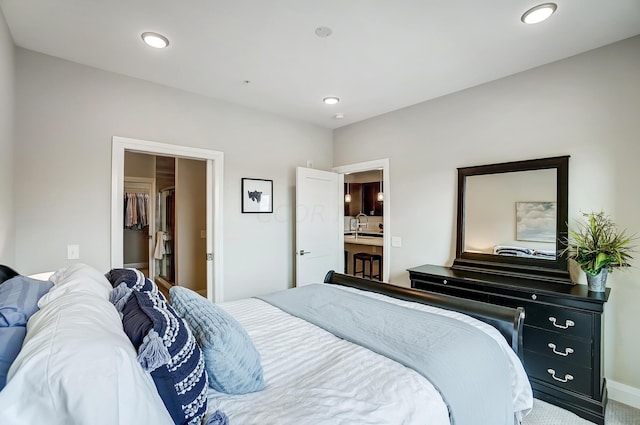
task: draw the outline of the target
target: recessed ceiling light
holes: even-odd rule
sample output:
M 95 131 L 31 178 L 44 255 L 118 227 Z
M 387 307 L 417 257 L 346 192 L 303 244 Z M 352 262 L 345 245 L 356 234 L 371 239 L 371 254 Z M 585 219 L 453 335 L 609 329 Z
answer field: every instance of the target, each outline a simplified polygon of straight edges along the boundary
M 340 102 L 340 98 L 333 96 L 329 97 L 325 97 L 323 100 L 324 103 L 330 105 L 334 105 Z
M 545 3 L 536 6 L 528 10 L 522 15 L 521 20 L 523 23 L 530 24 L 535 24 L 543 21 L 550 17 L 557 9 L 557 4 L 553 3 Z
M 323 38 L 324 38 L 328 37 L 332 35 L 332 29 L 328 27 L 318 27 L 317 29 L 316 27 L 315 33 L 318 37 Z
M 169 45 L 169 41 L 167 38 L 160 34 L 152 32 L 144 32 L 141 36 L 145 43 L 150 46 L 159 49 L 167 47 Z

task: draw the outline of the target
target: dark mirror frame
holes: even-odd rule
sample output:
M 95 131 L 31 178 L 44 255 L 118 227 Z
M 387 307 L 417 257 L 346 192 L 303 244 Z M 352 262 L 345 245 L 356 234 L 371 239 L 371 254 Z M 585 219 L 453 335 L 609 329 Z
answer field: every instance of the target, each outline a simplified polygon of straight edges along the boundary
M 560 255 L 566 244 L 568 229 L 568 164 L 569 156 L 546 158 L 458 168 L 458 195 L 456 256 L 452 268 L 460 270 L 468 270 L 489 273 L 527 277 L 563 283 L 571 283 L 568 270 L 566 255 Z M 556 241 L 557 255 L 555 260 L 505 256 L 468 252 L 464 252 L 465 218 L 465 200 L 466 178 L 471 176 L 539 170 L 543 169 L 556 169 L 557 191 Z

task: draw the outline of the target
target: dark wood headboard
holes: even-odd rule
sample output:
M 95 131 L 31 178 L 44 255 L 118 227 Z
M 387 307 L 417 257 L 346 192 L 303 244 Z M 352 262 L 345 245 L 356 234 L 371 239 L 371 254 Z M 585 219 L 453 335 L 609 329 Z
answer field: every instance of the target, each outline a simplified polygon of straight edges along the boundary
M 396 286 L 329 271 L 325 277 L 324 283 L 346 286 L 390 296 L 399 299 L 433 306 L 462 313 L 468 315 L 491 325 L 498 329 L 510 344 L 515 352 L 522 358 L 522 332 L 525 313 L 523 307 L 512 308 L 485 303 L 478 301 L 464 299 L 451 296 Z

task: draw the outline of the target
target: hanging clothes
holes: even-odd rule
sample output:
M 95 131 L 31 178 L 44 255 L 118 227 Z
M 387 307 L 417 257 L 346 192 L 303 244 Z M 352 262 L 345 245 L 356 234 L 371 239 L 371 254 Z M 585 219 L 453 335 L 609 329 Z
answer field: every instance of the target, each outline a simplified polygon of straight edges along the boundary
M 138 223 L 141 227 L 145 227 L 148 225 L 147 222 L 148 194 L 140 193 L 136 194 L 136 198 L 138 213 Z
M 154 252 L 154 258 L 160 260 L 162 260 L 164 256 L 166 253 L 165 244 L 166 236 L 165 232 L 160 231 L 156 231 L 156 244 Z
M 145 193 L 124 193 L 124 227 L 130 229 L 141 229 L 149 225 L 148 215 L 149 207 L 149 194 Z

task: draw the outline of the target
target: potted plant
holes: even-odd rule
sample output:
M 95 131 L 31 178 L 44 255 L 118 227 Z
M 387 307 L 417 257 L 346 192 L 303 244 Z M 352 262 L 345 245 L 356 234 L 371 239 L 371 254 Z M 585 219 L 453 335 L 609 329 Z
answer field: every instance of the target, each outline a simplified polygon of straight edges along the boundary
M 579 223 L 575 230 L 569 230 L 569 236 L 566 241 L 568 246 L 561 253 L 567 253 L 569 259 L 576 261 L 587 277 L 589 290 L 595 292 L 605 292 L 607 274 L 617 267 L 630 267 L 629 261 L 633 258 L 630 254 L 635 248 L 629 244 L 635 239 L 635 235 L 627 236 L 625 230 L 619 230 L 611 219 L 602 212 L 592 213 L 583 213 L 587 223 Z

